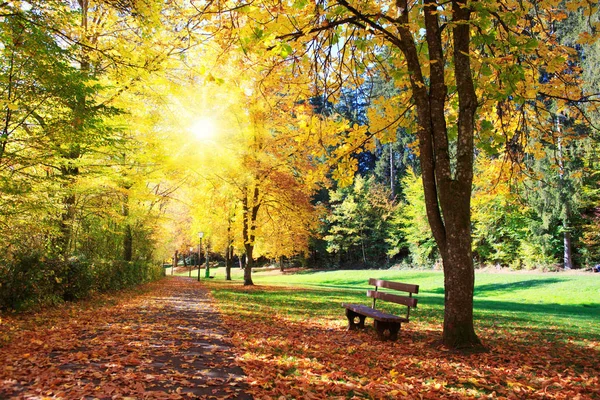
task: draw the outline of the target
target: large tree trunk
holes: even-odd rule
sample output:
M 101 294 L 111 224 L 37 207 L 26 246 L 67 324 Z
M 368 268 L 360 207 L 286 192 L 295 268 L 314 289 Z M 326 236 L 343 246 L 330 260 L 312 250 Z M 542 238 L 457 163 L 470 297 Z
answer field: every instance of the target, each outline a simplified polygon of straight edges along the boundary
M 443 185 L 443 191 L 440 195 L 442 210 L 446 224 L 446 235 L 444 267 L 445 275 L 445 310 L 443 342 L 446 346 L 453 348 L 478 347 L 482 344 L 475 333 L 473 322 L 474 270 L 472 254 L 471 219 L 470 201 L 472 192 L 474 149 L 474 120 L 477 107 L 477 101 L 470 62 L 470 26 L 467 22 L 470 18 L 470 10 L 463 1 L 453 0 L 453 20 L 458 22 L 452 30 L 454 48 L 453 56 L 459 104 L 457 153 L 456 158 L 456 171 L 453 179 Z M 447 131 L 442 134 L 447 138 Z
M 206 253 L 205 275 L 205 278 L 210 278 L 210 242 L 207 238 Z
M 456 198 L 456 212 L 446 222 L 446 234 L 445 250 L 442 254 L 444 271 L 445 303 L 443 335 L 443 342 L 445 346 L 452 348 L 466 348 L 481 345 L 474 329 L 473 320 L 474 270 L 472 258 L 470 222 L 470 212 L 459 204 L 469 200 Z
M 177 267 L 178 261 L 178 253 L 177 249 L 174 253 L 173 261 L 172 274 L 173 276 L 173 273 L 176 267 Z
M 242 200 L 243 212 L 243 229 L 242 233 L 243 235 L 244 245 L 246 252 L 246 264 L 244 270 L 244 285 L 254 285 L 251 276 L 252 272 L 252 268 L 254 265 L 253 253 L 255 237 L 256 222 L 260 206 L 259 199 L 259 188 L 255 185 L 252 195 L 252 205 L 249 204 L 248 193 L 246 189 Z
M 234 247 L 230 244 L 229 244 L 227 249 L 226 250 L 226 280 L 232 280 L 231 275 L 231 271 L 233 263 L 234 251 Z
M 60 236 L 58 246 L 63 257 L 67 258 L 73 249 L 75 241 L 74 232 L 74 228 L 76 216 L 76 204 L 77 198 L 75 194 L 68 193 L 63 200 L 64 211 L 61 217 L 60 228 Z M 60 144 L 65 146 L 65 150 L 61 150 L 61 156 L 66 160 L 65 165 L 61 166 L 60 171 L 65 180 L 64 188 L 65 187 L 69 193 L 74 181 L 80 172 L 78 167 L 73 165 L 71 161 L 75 161 L 81 157 L 81 147 L 75 142 L 70 142 Z M 78 93 L 76 96 L 76 101 L 73 106 L 73 119 L 72 123 L 74 135 L 83 135 L 84 123 L 87 117 L 87 101 L 85 93 Z M 88 10 L 89 4 L 88 0 L 79 0 L 78 2 L 81 8 L 81 27 L 83 32 L 83 36 L 87 39 L 88 33 Z M 90 71 L 90 64 L 87 48 L 82 48 L 80 56 L 80 70 L 82 74 L 87 75 Z
M 126 224 L 125 229 L 123 241 L 123 259 L 128 262 L 132 261 L 133 257 L 133 238 L 132 229 L 130 224 Z
M 228 221 L 227 232 L 227 245 L 225 253 L 226 263 L 226 280 L 231 280 L 231 270 L 233 262 L 233 257 L 234 253 L 232 235 L 231 230 L 232 232 L 232 220 L 230 217 Z
M 186 250 L 183 255 L 182 260 L 183 258 L 183 264 L 184 268 L 188 266 L 186 258 L 186 254 L 190 254 L 186 252 L 188 251 Z M 189 277 L 191 277 L 192 271 L 192 266 L 190 262 L 188 270 L 189 272 Z
M 76 210 L 76 203 L 77 199 L 75 195 L 71 194 L 66 196 L 63 200 L 63 206 L 64 210 L 60 222 L 60 235 L 57 239 L 56 247 L 59 249 L 61 255 L 65 258 L 67 258 L 71 252 L 73 241 L 73 226 L 75 222 Z M 64 167 L 66 168 L 61 168 L 62 175 L 70 180 L 78 174 L 78 168 L 73 169 Z M 67 190 L 70 190 L 70 183 L 66 183 Z
M 244 286 L 253 285 L 252 276 L 252 267 L 254 266 L 253 251 L 254 246 L 251 244 L 245 244 L 246 256 L 246 263 L 244 269 Z
M 564 254 L 563 252 L 564 269 L 567 270 L 573 269 L 572 249 L 571 238 L 568 225 L 565 221 L 564 226 L 564 235 L 563 239 L 564 243 Z
M 452 28 L 454 73 L 458 95 L 458 137 L 456 143 L 456 158 L 452 159 L 446 121 L 447 91 L 445 69 L 447 64 L 437 10 L 437 3 L 433 0 L 425 0 L 424 19 L 430 62 L 430 72 L 428 80 L 424 75 L 414 39 L 408 27 L 409 19 L 409 8 L 406 0 L 400 0 L 398 5 L 402 13 L 399 19 L 400 40 L 397 44 L 404 54 L 411 74 L 411 86 L 417 111 L 419 148 L 427 215 L 432 232 L 440 251 L 444 267 L 445 285 L 445 306 L 444 327 L 442 341 L 445 346 L 452 348 L 476 347 L 481 345 L 474 330 L 473 319 L 474 270 L 471 247 L 470 214 L 470 201 L 473 177 L 474 127 L 474 117 L 477 105 L 469 57 L 470 33 L 469 28 L 470 11 L 462 0 L 453 0 L 453 21 L 457 23 Z

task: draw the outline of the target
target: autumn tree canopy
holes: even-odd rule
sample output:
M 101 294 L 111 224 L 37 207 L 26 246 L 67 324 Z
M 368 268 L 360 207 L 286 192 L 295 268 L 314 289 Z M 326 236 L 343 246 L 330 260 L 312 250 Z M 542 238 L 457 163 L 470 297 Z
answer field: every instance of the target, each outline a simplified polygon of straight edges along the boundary
M 170 1 L 119 2 L 83 1 L 13 1 L 0 3 L 1 106 L 3 119 L 0 135 L 0 220 L 4 234 L 3 279 L 12 280 L 14 268 L 35 252 L 35 259 L 104 261 L 123 272 L 130 263 L 151 263 L 170 258 L 174 251 L 196 246 L 200 230 L 215 251 L 247 255 L 245 284 L 252 284 L 251 271 L 257 256 L 276 258 L 311 254 L 312 259 L 341 260 L 339 250 L 361 249 L 363 262 L 403 257 L 425 263 L 441 258 L 445 277 L 444 345 L 454 348 L 480 345 L 473 324 L 474 260 L 511 265 L 520 259 L 553 261 L 561 251 L 564 266 L 593 262 L 600 240 L 593 233 L 600 222 L 595 209 L 597 164 L 589 157 L 597 151 L 598 84 L 591 72 L 598 59 L 598 5 L 587 0 L 494 1 L 305 1 L 206 2 Z M 379 245 L 367 256 L 364 231 L 386 214 Z M 369 202 L 354 201 L 350 187 L 356 175 L 387 182 L 390 194 L 375 182 L 353 188 L 358 193 L 369 193 Z M 194 134 L 208 129 L 208 120 L 216 130 L 212 137 Z M 417 196 L 414 176 L 420 176 L 424 197 Z M 357 204 L 379 212 L 356 214 Z M 426 215 L 431 235 L 423 231 L 422 214 Z

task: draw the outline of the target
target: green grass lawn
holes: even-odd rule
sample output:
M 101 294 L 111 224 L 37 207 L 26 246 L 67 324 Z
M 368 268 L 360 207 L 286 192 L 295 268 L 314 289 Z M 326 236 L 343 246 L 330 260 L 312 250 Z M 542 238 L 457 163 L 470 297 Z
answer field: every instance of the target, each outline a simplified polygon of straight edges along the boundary
M 583 339 L 596 339 L 600 337 L 600 274 L 497 272 L 477 272 L 476 277 L 474 307 L 476 325 L 490 328 L 501 324 L 504 328 L 526 329 L 554 336 L 558 333 Z M 419 306 L 413 317 L 441 324 L 443 317 L 443 275 L 441 271 L 369 270 L 307 271 L 294 274 L 282 274 L 258 270 L 252 274 L 255 285 L 294 287 L 307 289 L 297 295 L 284 289 L 278 293 L 271 291 L 260 297 L 255 291 L 247 296 L 253 296 L 255 301 L 265 302 L 280 312 L 296 313 L 302 318 L 306 312 L 339 316 L 343 314 L 339 303 L 351 301 L 368 304 L 370 300 L 364 294 L 369 287 L 367 283 L 370 277 L 411 283 L 420 285 Z M 210 270 L 216 281 L 224 280 L 224 267 Z M 234 282 L 242 280 L 242 271 L 236 268 L 232 271 Z M 395 306 L 389 305 L 389 311 L 398 311 Z M 231 292 L 230 296 L 239 296 L 243 294 Z M 219 288 L 222 296 L 227 296 L 224 290 Z
M 215 268 L 210 270 L 215 279 L 202 280 L 211 290 L 238 351 L 239 361 L 250 380 L 256 397 L 315 398 L 355 398 L 381 399 L 386 398 L 503 398 L 599 398 L 597 367 L 600 345 L 600 274 L 500 272 L 477 272 L 474 305 L 475 329 L 488 351 L 482 354 L 463 355 L 447 351 L 438 346 L 442 334 L 444 293 L 442 273 L 438 271 L 386 270 L 307 271 L 282 274 L 275 270 L 256 270 L 253 274 L 254 287 L 242 286 L 242 270 L 233 269 L 233 281 L 224 281 L 224 268 Z M 368 320 L 365 332 L 346 331 L 347 322 L 341 302 L 371 304 L 365 293 L 370 277 L 419 284 L 419 306 L 411 315 L 411 322 L 403 325 L 398 342 L 380 342 L 372 330 L 372 320 Z M 402 306 L 379 301 L 377 307 L 401 315 L 404 311 Z

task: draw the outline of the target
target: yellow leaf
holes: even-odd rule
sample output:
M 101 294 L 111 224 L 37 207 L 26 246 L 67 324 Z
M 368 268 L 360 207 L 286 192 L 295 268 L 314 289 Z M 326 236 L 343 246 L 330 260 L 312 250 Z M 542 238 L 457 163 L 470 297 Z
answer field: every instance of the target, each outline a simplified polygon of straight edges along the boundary
M 478 385 L 479 387 L 479 381 L 477 379 L 470 377 L 467 381 L 473 385 L 477 387 Z
M 595 36 L 592 35 L 588 32 L 582 32 L 579 36 L 578 40 L 577 41 L 578 44 L 584 44 L 590 45 L 588 44 L 593 44 L 596 40 Z

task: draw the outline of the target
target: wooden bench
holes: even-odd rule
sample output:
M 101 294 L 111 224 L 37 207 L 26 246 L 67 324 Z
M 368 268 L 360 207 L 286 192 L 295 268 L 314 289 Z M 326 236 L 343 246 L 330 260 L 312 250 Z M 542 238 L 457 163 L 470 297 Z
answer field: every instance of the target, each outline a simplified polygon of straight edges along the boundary
M 419 285 L 408 284 L 370 278 L 369 285 L 375 286 L 375 290 L 367 290 L 367 296 L 373 298 L 372 307 L 358 304 L 341 304 L 346 310 L 346 315 L 348 319 L 348 329 L 353 330 L 365 328 L 364 323 L 366 317 L 370 317 L 374 319 L 374 326 L 381 340 L 396 340 L 402 323 L 409 322 L 410 312 L 410 308 L 416 308 L 418 300 L 411 295 L 418 293 Z M 407 307 L 406 316 L 402 317 L 387 313 L 375 308 L 377 299 L 404 305 Z M 379 291 L 378 288 L 386 288 L 408 293 L 408 296 Z

